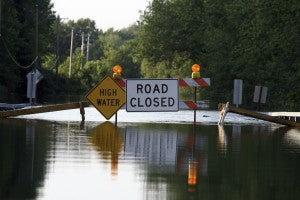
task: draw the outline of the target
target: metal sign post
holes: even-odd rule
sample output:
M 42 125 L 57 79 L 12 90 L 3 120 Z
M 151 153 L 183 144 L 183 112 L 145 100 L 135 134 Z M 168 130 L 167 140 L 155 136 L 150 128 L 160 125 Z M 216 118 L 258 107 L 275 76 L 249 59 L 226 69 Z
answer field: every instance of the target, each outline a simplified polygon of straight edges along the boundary
M 197 103 L 197 87 L 194 87 L 194 102 Z M 196 122 L 196 111 L 197 111 L 195 108 L 194 113 L 194 125 Z
M 30 100 L 30 105 L 33 105 L 33 99 L 37 98 L 36 97 L 36 92 L 37 84 L 43 79 L 43 75 L 36 69 L 37 70 L 33 70 L 27 74 L 27 98 L 31 99 Z
M 34 79 L 35 75 L 34 77 L 34 72 L 29 72 L 27 75 L 27 98 L 29 98 L 30 104 L 31 106 L 33 103 L 33 98 L 35 98 L 36 88 L 36 84 L 33 83 L 35 83 Z

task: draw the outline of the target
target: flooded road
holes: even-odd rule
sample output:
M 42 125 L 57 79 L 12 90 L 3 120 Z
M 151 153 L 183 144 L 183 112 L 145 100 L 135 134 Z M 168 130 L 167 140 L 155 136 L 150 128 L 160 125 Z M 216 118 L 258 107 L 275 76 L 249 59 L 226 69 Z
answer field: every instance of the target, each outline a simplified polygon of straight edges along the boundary
M 249 124 L 227 125 L 222 127 L 212 124 L 207 124 L 131 123 L 119 123 L 117 128 L 110 122 L 86 122 L 83 126 L 78 122 L 57 122 L 32 119 L 7 119 L 0 121 L 0 171 L 0 199 L 297 199 L 300 194 L 300 133 L 299 129 L 293 129 L 265 124 Z

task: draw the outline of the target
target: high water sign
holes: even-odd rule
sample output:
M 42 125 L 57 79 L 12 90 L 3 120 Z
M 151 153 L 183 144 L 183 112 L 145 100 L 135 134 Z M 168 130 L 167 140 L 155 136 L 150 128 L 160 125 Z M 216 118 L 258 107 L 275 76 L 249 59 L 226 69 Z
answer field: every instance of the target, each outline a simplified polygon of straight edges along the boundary
M 150 112 L 171 111 L 179 111 L 178 88 L 178 79 L 127 79 L 126 82 L 126 110 L 129 112 Z
M 86 98 L 107 120 L 111 118 L 125 103 L 125 92 L 110 76 L 106 76 L 103 80 L 100 81 L 98 85 L 97 85 L 92 89 L 90 90 L 86 96 Z

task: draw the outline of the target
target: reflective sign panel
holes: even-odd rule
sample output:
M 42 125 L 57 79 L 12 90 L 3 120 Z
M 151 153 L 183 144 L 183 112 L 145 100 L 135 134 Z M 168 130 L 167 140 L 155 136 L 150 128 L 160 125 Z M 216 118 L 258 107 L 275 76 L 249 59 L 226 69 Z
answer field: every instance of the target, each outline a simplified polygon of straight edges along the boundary
M 86 96 L 86 99 L 104 116 L 107 120 L 111 118 L 125 103 L 125 92 L 110 76 L 106 76 L 103 80 L 100 81 L 98 85 L 97 85 L 91 90 L 89 92 Z
M 129 112 L 156 112 L 165 111 L 163 112 L 172 111 L 179 111 L 178 90 L 178 79 L 127 79 L 126 82 L 126 110 Z

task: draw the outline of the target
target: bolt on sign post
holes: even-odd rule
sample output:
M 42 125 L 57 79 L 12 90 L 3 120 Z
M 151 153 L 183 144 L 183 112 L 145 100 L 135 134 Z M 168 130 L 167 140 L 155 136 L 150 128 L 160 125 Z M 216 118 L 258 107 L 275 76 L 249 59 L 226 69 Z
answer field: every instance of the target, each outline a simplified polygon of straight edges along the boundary
M 90 90 L 86 96 L 86 99 L 104 116 L 108 121 L 125 103 L 125 92 L 110 76 L 106 76 L 105 78 L 100 81 L 98 85 L 97 85 L 92 89 Z

